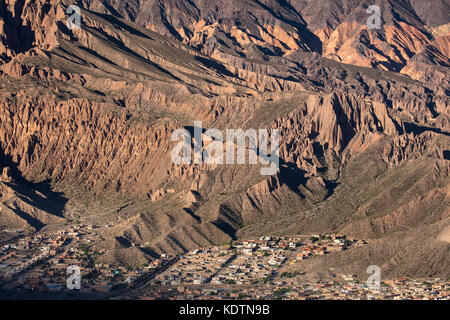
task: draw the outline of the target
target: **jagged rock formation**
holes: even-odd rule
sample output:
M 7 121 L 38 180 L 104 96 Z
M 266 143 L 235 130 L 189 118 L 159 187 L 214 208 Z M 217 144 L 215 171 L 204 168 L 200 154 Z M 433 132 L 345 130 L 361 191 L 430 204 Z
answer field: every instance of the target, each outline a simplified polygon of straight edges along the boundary
M 432 45 L 435 39 L 448 33 L 450 5 L 447 0 L 437 0 L 425 3 L 421 1 L 396 1 L 384 0 L 372 1 L 330 0 L 314 1 L 299 0 L 279 1 L 270 0 L 262 1 L 222 1 L 211 3 L 200 1 L 148 1 L 134 2 L 86 0 L 81 2 L 89 8 L 125 17 L 163 35 L 172 37 L 199 49 L 206 54 L 219 60 L 228 63 L 236 57 L 244 57 L 248 59 L 266 59 L 271 56 L 280 56 L 287 57 L 298 50 L 309 52 L 317 52 L 327 58 L 349 64 L 405 73 L 416 79 L 421 77 L 421 65 L 417 60 L 423 61 L 423 51 L 432 51 L 434 56 L 425 63 L 432 67 L 444 65 L 442 59 L 449 55 Z M 381 10 L 382 30 L 370 31 L 367 25 L 368 18 L 367 7 L 376 4 Z M 441 84 L 441 79 L 431 78 L 421 80 Z M 448 85 L 448 68 L 439 76 L 444 78 Z M 448 38 L 443 43 L 448 49 Z
M 448 252 L 449 120 L 449 37 L 445 30 L 448 1 L 438 0 L 438 14 L 431 15 L 419 1 L 376 1 L 383 8 L 383 30 L 369 30 L 365 24 L 367 1 L 327 1 L 326 10 L 316 11 L 311 1 L 199 1 L 78 1 L 82 8 L 82 29 L 68 30 L 65 0 L 8 1 L 0 5 L 0 167 L 0 225 L 36 229 L 70 220 L 113 223 L 98 244 L 109 250 L 102 260 L 138 265 L 149 256 L 163 252 L 181 252 L 200 246 L 223 243 L 235 238 L 267 234 L 330 231 L 341 231 L 352 235 L 376 239 L 373 258 L 398 273 L 437 274 L 448 275 L 448 267 L 436 263 L 426 270 L 414 262 L 413 246 L 431 261 L 441 261 Z M 195 119 L 203 121 L 203 128 L 264 128 L 280 130 L 280 170 L 275 176 L 260 176 L 260 165 L 175 165 L 171 160 L 171 132 L 183 126 L 192 132 Z M 407 240 L 417 234 L 422 243 Z

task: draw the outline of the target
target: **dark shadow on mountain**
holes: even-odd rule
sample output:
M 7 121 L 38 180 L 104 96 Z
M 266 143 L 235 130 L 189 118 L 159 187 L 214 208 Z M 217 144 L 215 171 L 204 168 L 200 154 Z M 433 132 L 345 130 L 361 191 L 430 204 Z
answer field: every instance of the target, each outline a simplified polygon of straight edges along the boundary
M 140 251 L 154 259 L 159 259 L 160 257 L 160 255 L 158 254 L 153 250 L 149 248 L 143 247 L 145 248 L 139 247 L 139 249 Z
M 201 128 L 194 126 L 185 126 L 184 129 L 186 129 L 188 131 L 192 138 L 194 138 L 195 133 L 195 129 L 200 129 L 199 131 L 199 133 L 201 129 L 201 133 L 204 134 L 207 130 L 205 128 Z
M 220 230 L 229 236 L 232 240 L 236 240 L 237 239 L 236 234 L 236 230 L 229 224 L 220 218 L 215 221 L 212 222 L 212 224 L 218 228 Z
M 436 107 L 436 103 L 431 99 L 426 99 L 428 100 L 426 106 L 427 104 L 427 108 L 429 109 L 433 116 L 433 118 L 437 118 L 439 116 L 439 112 L 437 112 Z
M 282 159 L 280 159 L 280 174 L 282 181 L 288 186 L 290 190 L 302 197 L 306 197 L 300 192 L 300 186 L 307 188 L 306 185 L 308 180 L 309 179 L 305 177 L 306 171 L 299 168 L 293 163 L 286 162 Z M 328 198 L 334 194 L 335 188 L 340 184 L 336 182 L 323 179 L 326 188 L 328 192 L 326 196 L 322 201 Z M 326 169 L 323 169 L 324 172 Z
M 175 37 L 178 41 L 182 42 L 183 40 L 182 38 L 176 29 L 169 23 L 164 7 L 163 2 L 160 2 L 160 12 L 161 20 L 164 25 L 173 37 Z
M 169 241 L 167 241 L 171 246 L 174 245 L 179 248 L 184 252 L 188 252 L 189 251 L 184 244 L 179 241 L 173 234 L 170 234 L 165 238 Z M 169 243 L 172 242 L 171 244 Z
M 94 30 L 103 36 L 106 40 L 112 44 L 114 44 L 118 49 L 131 56 L 139 60 L 152 66 L 161 72 L 165 74 L 178 81 L 182 82 L 183 81 L 159 65 L 148 59 L 141 56 L 127 47 L 122 42 L 108 34 L 103 30 L 102 29 L 92 28 L 88 28 L 89 31 Z
M 131 27 L 117 18 L 113 16 L 93 11 L 89 11 L 90 13 L 99 17 L 121 28 L 134 35 L 142 37 L 148 39 L 153 40 L 150 36 L 142 32 Z
M 199 56 L 197 56 L 194 58 L 208 68 L 213 69 L 219 73 L 220 74 L 226 76 L 234 77 L 235 75 L 228 70 L 224 65 L 212 59 L 207 58 Z
M 59 217 L 63 217 L 63 214 L 67 200 L 62 192 L 53 192 L 50 184 L 50 180 L 48 180 L 38 183 L 32 183 L 28 182 L 28 185 L 23 186 L 18 184 L 9 184 L 7 185 L 16 191 L 19 198 L 26 203 L 50 214 Z M 38 194 L 37 191 L 45 196 L 44 197 Z
M 231 209 L 227 204 L 221 204 L 219 208 L 219 214 L 218 218 L 211 223 L 215 226 L 220 230 L 229 236 L 234 240 L 237 240 L 236 233 L 237 229 L 241 228 L 243 225 L 242 217 L 237 213 Z
M 283 182 L 288 186 L 290 190 L 297 194 L 300 194 L 299 189 L 300 185 L 305 185 L 307 181 L 307 178 L 305 178 L 305 171 L 299 168 L 293 163 L 286 162 L 282 159 L 280 159 L 280 172 L 279 174 Z
M 123 18 L 125 17 L 121 14 L 106 1 L 103 0 L 102 3 L 105 7 L 110 13 L 111 14 L 119 18 Z
M 24 220 L 37 231 L 41 230 L 45 225 L 37 219 L 26 213 L 16 208 L 13 208 L 9 207 L 15 214 Z
M 313 142 L 312 145 L 313 151 L 316 156 L 316 157 L 320 159 L 324 157 L 324 153 L 323 146 L 318 142 Z
M 70 37 L 70 41 L 74 42 L 78 40 L 67 26 L 66 24 L 61 21 L 56 21 L 58 22 L 55 22 L 58 27 L 59 30 L 66 35 Z
M 284 0 L 279 0 L 281 7 L 285 8 L 290 11 L 296 18 L 290 19 L 283 15 L 278 12 L 276 12 L 271 8 L 266 5 L 261 1 L 256 0 L 255 2 L 270 13 L 273 16 L 281 21 L 298 29 L 299 33 L 301 34 L 301 38 L 305 40 L 311 50 L 318 53 L 322 54 L 322 42 L 317 36 L 307 29 L 305 21 L 295 9 L 288 1 Z
M 15 2 L 13 9 L 15 12 L 14 17 L 9 10 L 6 9 L 6 4 L 4 0 L 0 5 L 0 10 L 3 14 L 3 18 L 4 24 L 3 29 L 7 30 L 6 34 L 11 35 L 6 39 L 9 47 L 11 49 L 16 53 L 25 52 L 32 48 L 35 40 L 35 35 L 31 27 L 27 24 L 25 25 L 20 13 L 25 5 L 26 0 L 19 0 Z M 42 6 L 43 15 L 45 12 L 45 10 L 49 10 L 49 6 Z
M 97 58 L 105 62 L 106 63 L 116 66 L 117 66 L 117 64 L 103 56 L 102 56 L 98 53 L 88 48 L 83 46 L 79 46 L 80 49 Z
M 58 217 L 62 217 L 68 200 L 62 192 L 54 192 L 51 185 L 51 180 L 47 180 L 35 183 L 27 180 L 18 168 L 17 163 L 13 162 L 10 156 L 5 156 L 0 149 L 0 167 L 10 167 L 11 177 L 15 182 L 5 183 L 15 191 L 20 199 L 31 206 L 35 207 L 50 214 Z M 33 218 L 30 217 L 27 221 L 33 222 Z M 25 219 L 25 213 L 21 213 Z M 43 226 L 37 224 L 38 228 Z
M 199 223 L 201 223 L 201 218 L 194 213 L 193 208 L 183 208 L 183 210 L 193 218 Z
M 129 248 L 131 247 L 131 242 L 127 239 L 124 237 L 120 236 L 116 236 L 115 239 L 122 247 Z
M 442 130 L 438 128 L 435 128 L 417 125 L 417 124 L 406 122 L 404 122 L 404 125 L 406 133 L 409 133 L 420 134 L 427 131 L 436 132 L 434 133 L 442 134 L 446 136 L 450 136 L 450 133 Z
M 445 160 L 450 160 L 450 150 L 447 150 L 443 151 L 443 156 Z

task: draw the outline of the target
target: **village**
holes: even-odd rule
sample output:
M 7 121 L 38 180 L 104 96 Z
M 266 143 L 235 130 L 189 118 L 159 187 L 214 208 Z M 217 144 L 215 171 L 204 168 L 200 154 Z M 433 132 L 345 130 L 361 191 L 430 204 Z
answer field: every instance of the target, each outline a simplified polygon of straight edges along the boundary
M 303 260 L 344 251 L 369 244 L 364 240 L 354 239 L 338 234 L 316 234 L 285 237 L 274 237 L 270 236 L 242 241 L 232 241 L 225 245 L 193 250 L 187 253 L 174 256 L 164 254 L 137 268 L 109 265 L 97 262 L 97 258 L 104 253 L 104 249 L 96 249 L 94 243 L 99 228 L 108 228 L 110 226 L 78 225 L 51 232 L 19 237 L 17 241 L 0 246 L 0 289 L 17 291 L 51 293 L 56 295 L 71 292 L 67 286 L 68 266 L 79 266 L 82 285 L 80 292 L 103 298 L 122 299 L 288 299 L 292 300 L 337 299 L 450 299 L 450 282 L 442 279 L 424 279 L 420 280 L 406 279 L 383 280 L 379 291 L 369 287 L 365 281 L 358 281 L 351 275 L 340 274 L 340 281 L 331 281 L 303 282 L 298 280 L 299 272 L 280 272 L 284 266 L 295 266 Z M 15 233 L 20 234 L 17 230 L 3 230 L 11 235 Z
M 138 296 L 134 295 L 127 297 L 134 299 L 201 299 L 224 300 L 236 299 L 259 300 L 285 299 L 292 300 L 340 299 L 365 300 L 380 299 L 403 300 L 450 299 L 450 282 L 442 279 L 433 279 L 413 280 L 405 278 L 382 281 L 380 290 L 371 287 L 364 281 L 358 281 L 350 274 L 340 274 L 341 281 L 335 281 L 311 283 L 302 283 L 297 280 L 298 272 L 278 272 L 283 265 L 292 265 L 309 258 L 347 250 L 356 247 L 367 245 L 367 241 L 348 238 L 346 236 L 333 234 L 327 235 L 314 234 L 305 236 L 281 237 L 263 237 L 259 239 L 239 242 L 233 242 L 228 245 L 193 251 L 180 257 L 177 263 L 154 279 L 152 289 Z
M 106 293 L 118 288 L 122 288 L 131 283 L 142 275 L 147 273 L 159 265 L 163 265 L 167 258 L 155 259 L 148 264 L 139 268 L 109 265 L 96 262 L 96 258 L 104 253 L 104 249 L 96 250 L 93 245 L 96 235 L 95 230 L 100 226 L 92 226 L 78 225 L 54 232 L 23 237 L 15 243 L 5 244 L 0 247 L 0 288 L 13 291 L 31 291 L 60 293 L 70 291 L 67 287 L 68 271 L 69 266 L 76 266 L 80 268 L 80 274 L 82 281 L 81 293 Z M 11 233 L 20 233 L 20 231 L 12 230 L 5 230 Z
M 303 260 L 314 255 L 323 255 L 329 252 L 343 251 L 353 246 L 361 246 L 367 242 L 347 238 L 340 235 L 307 235 L 309 236 L 285 237 L 263 237 L 259 239 L 240 242 L 233 242 L 228 245 L 201 250 L 195 250 L 181 257 L 180 261 L 166 272 L 157 276 L 155 282 L 159 284 L 199 284 L 210 283 L 219 285 L 224 284 L 255 284 L 268 279 L 276 274 L 277 269 L 287 261 L 287 252 L 292 257 L 292 251 L 296 253 L 293 260 Z
M 400 278 L 391 280 L 382 281 L 380 290 L 372 289 L 364 282 L 347 281 L 339 282 L 334 281 L 326 282 L 319 282 L 315 284 L 280 280 L 263 285 L 239 286 L 234 285 L 226 286 L 193 285 L 181 286 L 164 286 L 152 288 L 146 295 L 138 296 L 129 296 L 128 299 L 159 300 L 243 300 L 450 300 L 450 282 L 439 278 L 431 279 L 418 279 Z

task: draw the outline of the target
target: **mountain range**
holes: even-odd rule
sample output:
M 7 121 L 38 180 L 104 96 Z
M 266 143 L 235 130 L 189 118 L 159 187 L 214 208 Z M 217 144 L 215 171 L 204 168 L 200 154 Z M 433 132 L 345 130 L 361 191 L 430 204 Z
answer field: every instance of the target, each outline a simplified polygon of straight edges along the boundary
M 363 270 L 370 264 L 379 264 L 388 274 L 400 276 L 450 276 L 450 212 L 449 208 L 450 130 L 450 2 L 446 0 L 315 0 L 165 0 L 84 0 L 78 1 L 34 0 L 7 0 L 0 3 L 0 215 L 0 226 L 38 232 L 73 223 L 113 225 L 99 237 L 97 245 L 107 250 L 102 261 L 136 266 L 161 253 L 182 253 L 195 248 L 227 243 L 231 240 L 262 236 L 336 232 L 370 240 L 368 245 L 344 255 L 326 256 L 320 265 L 316 260 L 305 262 L 305 270 L 320 271 L 336 265 L 344 271 Z M 268 128 L 280 130 L 280 171 L 274 176 L 261 176 L 258 165 L 176 165 L 171 161 L 172 131 L 181 128 L 192 130 L 194 121 L 202 121 L 204 128 L 233 129 Z M 81 8 L 81 29 L 68 29 L 66 7 L 75 4 Z M 370 29 L 367 24 L 369 5 L 380 6 L 381 29 Z

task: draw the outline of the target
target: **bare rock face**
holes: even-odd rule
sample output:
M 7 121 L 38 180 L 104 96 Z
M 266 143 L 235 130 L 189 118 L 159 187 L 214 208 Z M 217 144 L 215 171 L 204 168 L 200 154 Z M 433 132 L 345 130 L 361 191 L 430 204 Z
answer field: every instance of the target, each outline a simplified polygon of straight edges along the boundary
M 440 83 L 444 89 L 449 87 L 448 69 L 450 66 L 450 61 L 448 57 L 450 56 L 449 49 L 450 35 L 437 38 L 432 42 L 422 47 L 413 58 L 411 58 L 401 72 L 410 76 L 411 78 L 425 82 L 433 82 Z
M 138 265 L 151 253 L 180 252 L 241 237 L 319 231 L 343 231 L 363 237 L 378 238 L 384 244 L 373 249 L 386 264 L 395 267 L 400 256 L 419 273 L 423 270 L 412 262 L 412 246 L 440 257 L 446 246 L 449 156 L 449 39 L 445 16 L 428 14 L 425 5 L 416 1 L 377 1 L 383 10 L 383 29 L 370 31 L 366 25 L 368 1 L 216 1 L 82 1 L 82 30 L 67 30 L 66 1 L 41 0 L 37 1 L 5 1 L 0 8 L 0 225 L 36 230 L 71 219 L 112 224 L 98 244 L 109 250 L 103 260 Z M 280 171 L 274 176 L 262 177 L 259 165 L 175 165 L 171 159 L 173 131 L 183 127 L 192 133 L 194 120 L 202 120 L 203 129 L 280 129 Z M 408 243 L 405 228 L 430 240 L 419 243 Z M 387 244 L 392 235 L 402 240 L 393 248 Z M 448 1 L 437 1 L 444 12 Z M 436 264 L 434 274 L 446 273 Z
M 66 17 L 62 7 L 58 6 L 59 1 L 47 0 L 29 1 L 8 0 L 1 3 L 0 8 L 0 59 L 3 61 L 8 61 L 17 54 L 22 53 L 36 46 L 40 46 L 43 48 L 50 49 L 56 44 L 54 35 L 57 33 L 58 28 L 53 22 Z
M 221 1 L 210 4 L 200 1 L 183 1 L 177 0 L 161 2 L 150 1 L 130 2 L 125 5 L 119 1 L 107 1 L 108 5 L 96 0 L 84 2 L 88 8 L 126 17 L 158 33 L 171 37 L 195 47 L 210 56 L 223 61 L 231 56 L 244 57 L 252 59 L 264 59 L 271 56 L 288 56 L 295 51 L 317 52 L 328 58 L 344 63 L 398 72 L 404 68 L 413 57 L 421 54 L 422 50 L 433 41 L 433 37 L 444 36 L 448 33 L 448 0 L 437 0 L 432 2 L 408 1 L 339 1 L 322 0 L 314 2 L 303 0 L 292 0 L 282 3 L 275 1 L 254 2 L 250 1 Z M 367 24 L 368 17 L 367 7 L 374 4 L 380 6 L 382 21 L 382 28 L 378 30 L 369 30 Z M 438 84 L 442 77 L 448 82 L 448 66 L 438 80 L 427 79 Z M 434 57 L 428 61 L 432 66 L 441 65 L 441 59 Z M 420 76 L 410 72 L 404 72 L 416 79 Z M 435 54 L 439 56 L 442 52 L 435 50 Z M 449 46 L 447 38 L 444 46 Z
M 437 0 L 430 3 L 418 0 L 409 0 L 417 15 L 424 23 L 432 28 L 438 27 L 449 22 L 449 15 L 450 5 L 447 0 Z
M 429 38 L 420 30 L 401 21 L 397 26 L 385 26 L 383 31 L 375 32 L 371 32 L 367 26 L 356 23 L 346 22 L 342 24 L 331 34 L 324 52 L 325 57 L 336 59 L 341 62 L 351 64 L 369 67 L 379 68 L 391 71 L 399 71 L 410 58 L 419 51 L 419 49 L 430 42 Z
M 10 182 L 11 180 L 11 175 L 10 168 L 8 167 L 4 167 L 2 173 L 1 177 L 0 179 L 4 182 Z

